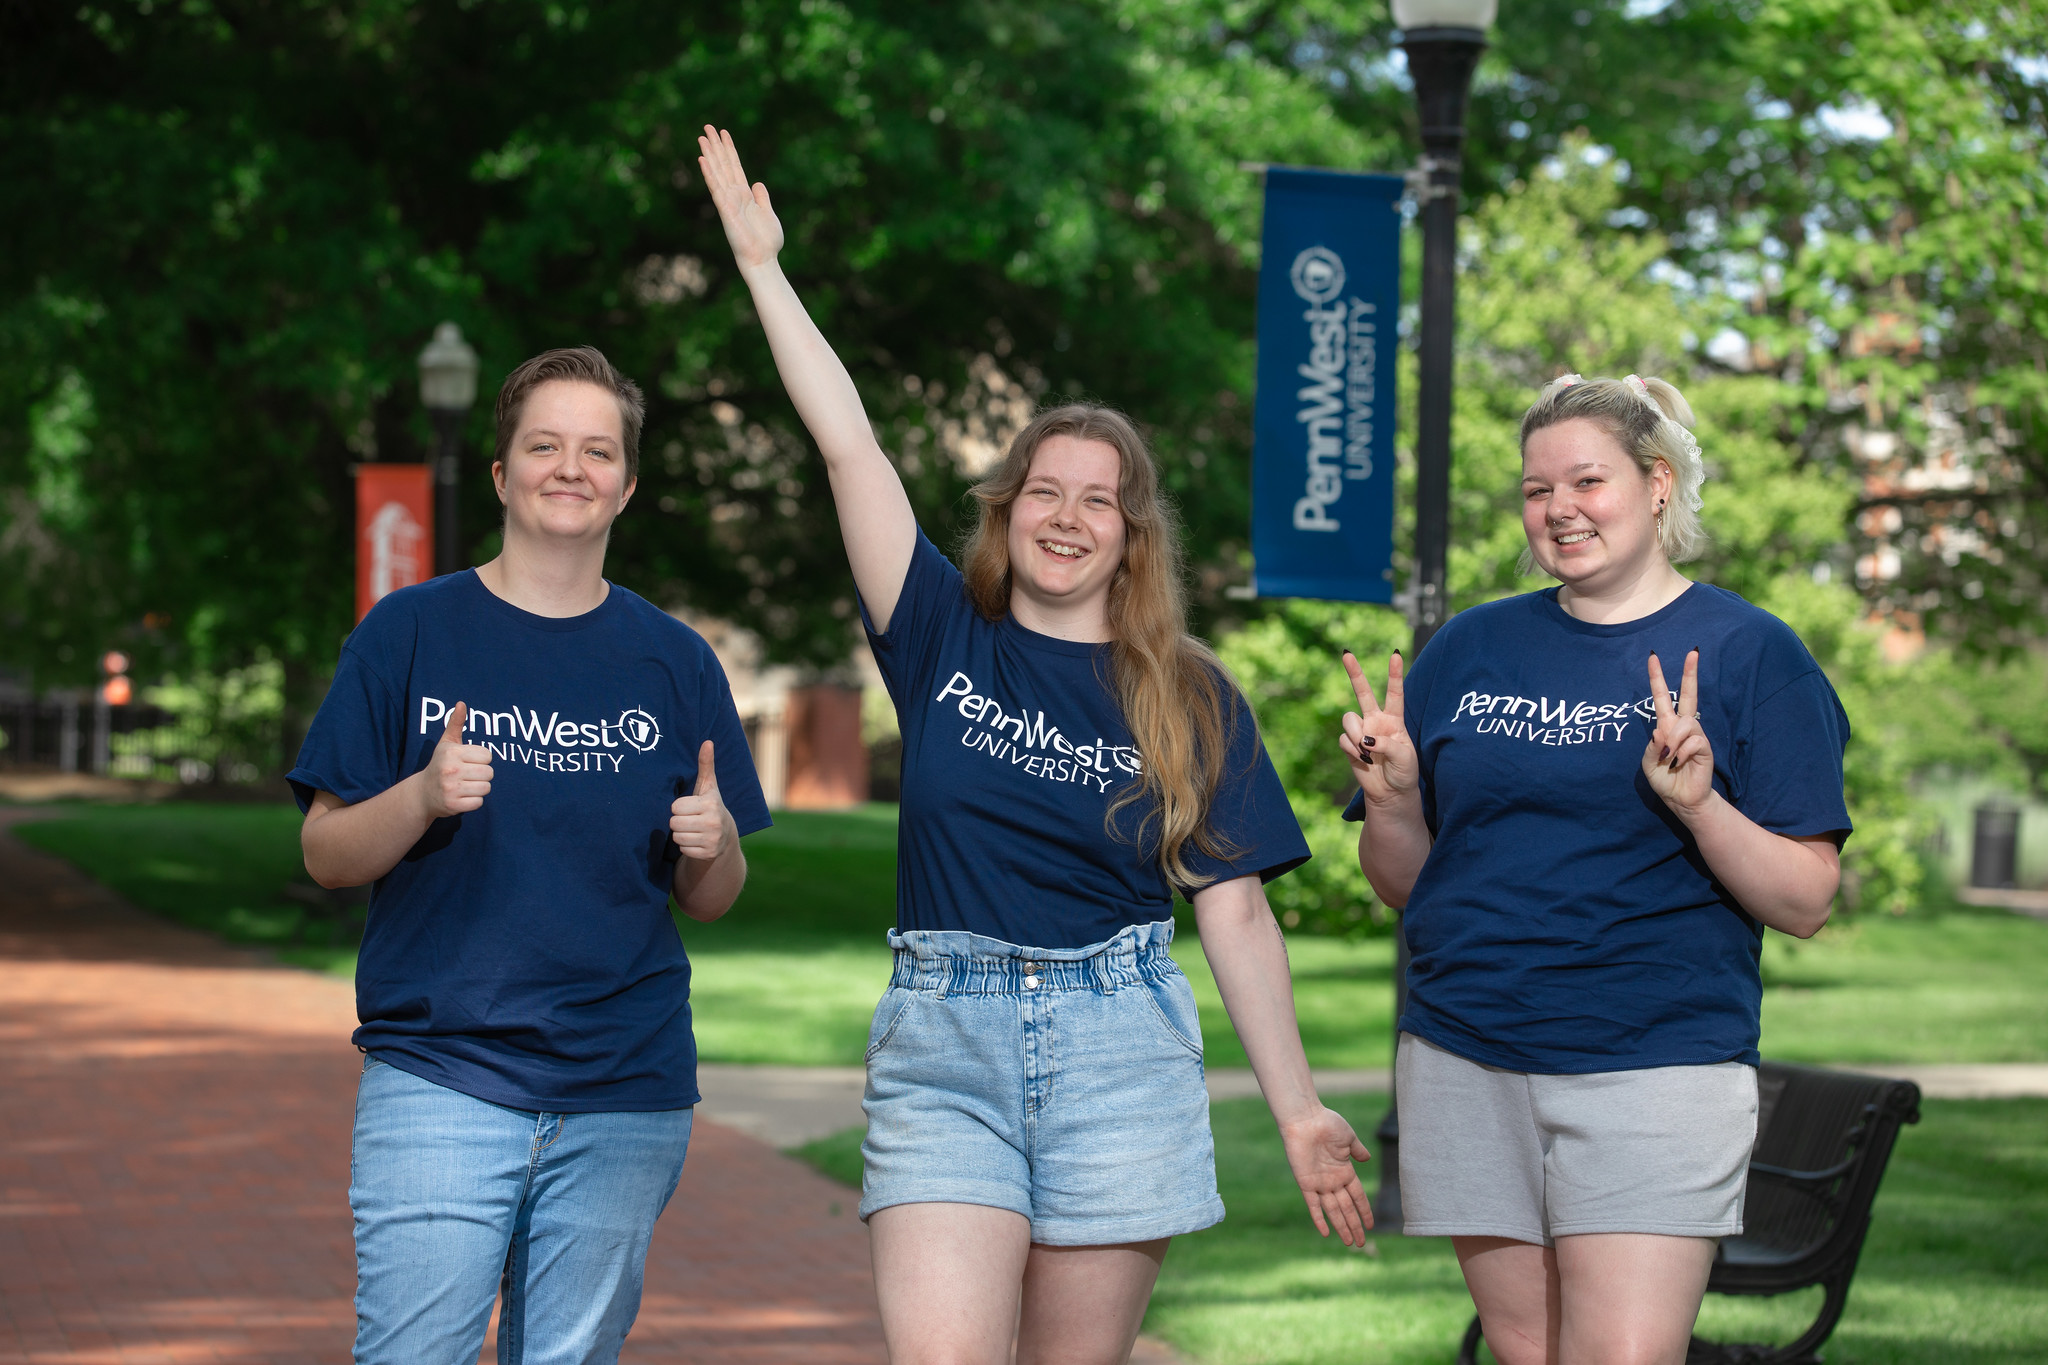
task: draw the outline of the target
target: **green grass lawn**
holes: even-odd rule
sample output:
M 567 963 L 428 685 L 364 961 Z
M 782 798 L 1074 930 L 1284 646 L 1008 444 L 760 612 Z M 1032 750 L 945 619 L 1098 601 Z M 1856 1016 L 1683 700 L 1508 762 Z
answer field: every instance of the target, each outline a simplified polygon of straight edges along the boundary
M 712 1060 L 804 1064 L 859 1064 L 871 1011 L 890 968 L 884 935 L 894 916 L 894 807 L 874 806 L 847 813 L 782 813 L 775 828 L 748 837 L 750 885 L 733 911 L 715 925 L 681 924 L 695 964 L 695 1010 L 702 1055 Z M 2048 1060 L 2048 923 L 1957 905 L 1946 898 L 1913 916 L 1844 922 L 1803 943 L 1772 933 L 1765 951 L 1764 1052 L 1788 1060 L 1843 1063 Z M 18 827 L 21 838 L 72 860 L 144 907 L 237 941 L 273 947 L 288 961 L 345 973 L 353 969 L 353 942 L 280 894 L 287 882 L 305 880 L 299 861 L 296 810 L 288 806 L 171 803 L 157 806 L 77 806 L 58 818 Z M 1303 1032 L 1313 1063 L 1327 1067 L 1385 1066 L 1390 1054 L 1392 950 L 1388 940 L 1351 943 L 1297 936 L 1289 943 Z M 1175 953 L 1195 985 L 1213 1066 L 1243 1066 L 1244 1060 L 1185 912 Z
M 80 805 L 68 806 L 62 816 L 14 826 L 17 838 L 72 862 L 140 907 L 231 941 L 274 949 L 284 961 L 321 970 L 353 971 L 355 938 L 360 929 L 345 917 L 325 922 L 282 893 L 293 882 L 309 885 L 297 840 L 301 814 L 291 805 L 226 803 L 169 803 L 158 805 Z
M 2048 1358 L 2048 1101 L 1929 1102 L 1924 1123 L 1906 1131 L 1893 1160 L 1847 1320 L 1828 1347 L 1830 1365 L 1936 1361 L 1980 1365 Z M 1208 1365 L 1260 1362 L 1447 1362 L 1471 1310 L 1446 1244 L 1383 1236 L 1365 1256 L 1313 1237 L 1263 1104 L 1255 1099 L 1215 1106 L 1219 1172 L 1231 1216 L 1222 1226 L 1175 1244 L 1147 1326 Z M 842 814 L 789 814 L 746 843 L 752 871 L 746 897 L 717 925 L 682 924 L 695 964 L 695 1004 L 701 1051 L 706 1060 L 857 1064 L 889 963 L 882 935 L 893 919 L 894 809 L 875 807 Z M 1804 944 L 1773 935 L 1766 948 L 1765 1052 L 1782 1058 L 1831 1062 L 2046 1060 L 2048 1045 L 2048 924 L 1945 903 L 1911 916 L 1845 923 Z M 21 838 L 69 859 L 144 907 L 232 940 L 269 946 L 289 961 L 347 973 L 354 951 L 280 892 L 301 879 L 294 808 L 171 803 L 161 806 L 75 806 L 56 819 L 16 827 Z M 1305 1038 L 1318 1066 L 1384 1066 L 1388 1053 L 1391 950 L 1386 941 L 1352 944 L 1298 937 L 1290 943 Z M 1702 1330 L 1729 1338 L 1790 1337 L 1812 1314 L 1818 1291 L 1786 1300 L 1710 1300 Z M 1189 924 L 1176 950 L 1202 1001 L 1211 1065 L 1243 1065 Z M 798 1153 L 848 1183 L 858 1183 L 858 1132 L 846 1132 Z M 1378 1119 L 1383 1100 L 1364 1095 L 1333 1100 L 1364 1132 Z
M 1214 1105 L 1219 1181 L 1229 1213 L 1223 1225 L 1174 1242 L 1148 1316 L 1146 1329 L 1208 1365 L 1446 1365 L 1473 1312 L 1447 1240 L 1379 1236 L 1365 1255 L 1315 1237 L 1264 1103 L 1251 1099 Z M 1824 1350 L 1830 1365 L 2018 1365 L 2048 1358 L 2048 1100 L 1926 1102 L 1922 1124 L 1903 1132 L 1887 1173 L 1844 1321 Z M 1820 1304 L 1818 1289 L 1776 1299 L 1708 1298 L 1699 1332 L 1719 1340 L 1788 1341 L 1810 1323 Z M 859 1183 L 858 1131 L 848 1131 L 799 1149 L 798 1154 L 841 1181 Z M 1332 1100 L 1362 1131 L 1377 1118 L 1381 1101 L 1366 1095 Z

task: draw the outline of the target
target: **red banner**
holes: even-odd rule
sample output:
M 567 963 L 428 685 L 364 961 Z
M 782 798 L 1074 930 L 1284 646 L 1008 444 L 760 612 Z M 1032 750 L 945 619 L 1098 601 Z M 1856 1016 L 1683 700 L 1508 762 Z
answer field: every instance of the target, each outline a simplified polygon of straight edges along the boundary
M 356 609 L 358 622 L 387 593 L 432 577 L 433 554 L 432 521 L 432 487 L 428 465 L 368 463 L 356 466 L 357 494 L 357 537 Z

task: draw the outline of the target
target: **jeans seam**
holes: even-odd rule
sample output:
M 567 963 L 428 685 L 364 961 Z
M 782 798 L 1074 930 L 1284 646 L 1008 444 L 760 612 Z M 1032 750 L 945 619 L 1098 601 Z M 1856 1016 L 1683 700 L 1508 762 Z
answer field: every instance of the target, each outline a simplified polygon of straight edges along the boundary
M 553 1118 L 553 1126 L 550 1134 L 544 1142 L 537 1141 L 531 1152 L 532 1159 L 537 1160 L 547 1152 L 559 1141 L 567 1115 L 542 1113 L 539 1118 L 541 1122 Z M 531 1174 L 531 1162 L 528 1170 Z

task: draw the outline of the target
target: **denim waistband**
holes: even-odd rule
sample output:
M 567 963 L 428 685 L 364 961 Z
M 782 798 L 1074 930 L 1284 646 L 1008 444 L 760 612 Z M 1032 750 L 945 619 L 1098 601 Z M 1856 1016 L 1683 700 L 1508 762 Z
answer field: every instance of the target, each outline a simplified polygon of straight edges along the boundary
M 1173 921 L 1128 926 L 1104 942 L 1075 949 L 1044 949 L 1017 945 L 965 931 L 891 930 L 887 939 L 896 955 L 890 986 L 935 992 L 941 998 L 950 994 L 991 995 L 1086 990 L 1107 994 L 1178 972 L 1168 951 L 1173 935 Z

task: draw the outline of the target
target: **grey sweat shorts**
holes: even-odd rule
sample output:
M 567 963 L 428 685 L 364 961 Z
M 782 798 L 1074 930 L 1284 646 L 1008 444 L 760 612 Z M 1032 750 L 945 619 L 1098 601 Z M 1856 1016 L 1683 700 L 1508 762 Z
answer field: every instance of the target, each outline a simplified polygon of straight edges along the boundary
M 1741 1062 L 1571 1075 L 1519 1073 L 1471 1061 L 1406 1032 L 1400 1036 L 1397 1063 L 1401 1139 L 1400 1182 L 1406 1233 L 1421 1236 L 1494 1236 L 1548 1246 L 1558 1237 L 1592 1233 L 1641 1233 L 1713 1238 L 1740 1234 L 1747 1168 L 1756 1133 L 1757 1085 L 1755 1069 Z

